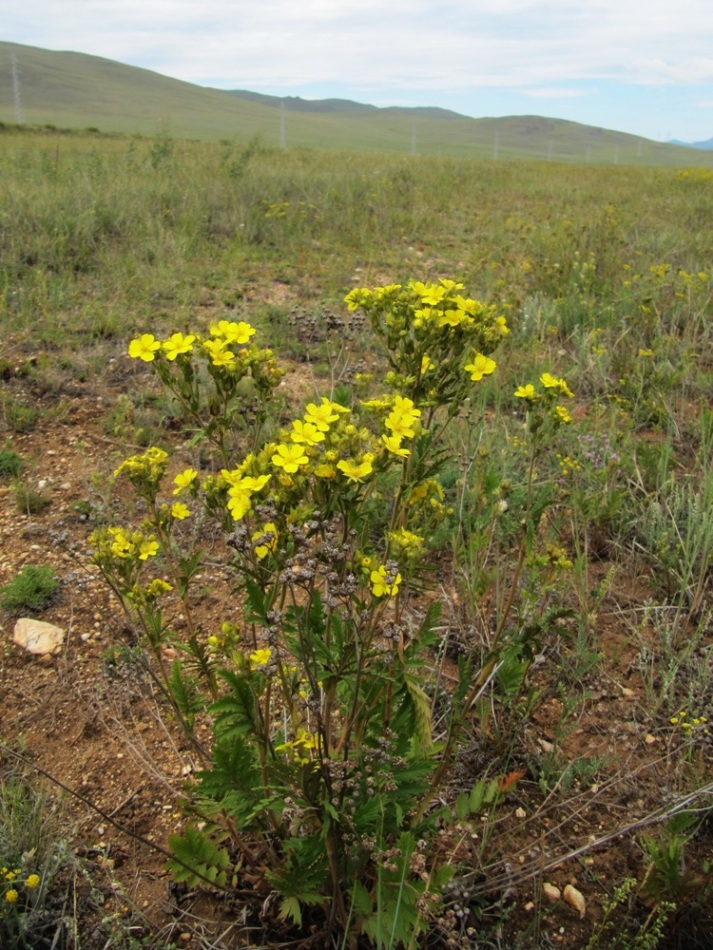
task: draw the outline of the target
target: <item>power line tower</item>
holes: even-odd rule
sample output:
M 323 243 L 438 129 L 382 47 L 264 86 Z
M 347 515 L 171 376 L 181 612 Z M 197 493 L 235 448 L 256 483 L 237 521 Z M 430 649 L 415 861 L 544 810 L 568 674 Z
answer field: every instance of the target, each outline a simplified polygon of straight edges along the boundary
M 12 53 L 11 58 L 11 71 L 13 91 L 13 99 L 15 122 L 19 125 L 24 124 L 25 120 L 21 102 L 20 79 L 16 54 Z
M 280 113 L 279 136 L 279 144 L 281 148 L 286 148 L 286 131 L 285 112 L 286 112 L 284 100 L 280 102 Z

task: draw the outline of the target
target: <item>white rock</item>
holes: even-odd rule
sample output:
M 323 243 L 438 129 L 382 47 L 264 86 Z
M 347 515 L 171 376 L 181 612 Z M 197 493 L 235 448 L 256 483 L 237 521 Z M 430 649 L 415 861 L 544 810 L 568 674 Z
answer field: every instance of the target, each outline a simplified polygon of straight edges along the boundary
M 548 882 L 545 882 L 542 887 L 543 894 L 549 901 L 554 903 L 560 899 L 561 895 L 560 889 Z
M 31 618 L 20 618 L 15 625 L 13 636 L 13 641 L 31 653 L 39 655 L 54 654 L 59 653 L 65 638 L 65 631 L 61 628 L 49 623 Z

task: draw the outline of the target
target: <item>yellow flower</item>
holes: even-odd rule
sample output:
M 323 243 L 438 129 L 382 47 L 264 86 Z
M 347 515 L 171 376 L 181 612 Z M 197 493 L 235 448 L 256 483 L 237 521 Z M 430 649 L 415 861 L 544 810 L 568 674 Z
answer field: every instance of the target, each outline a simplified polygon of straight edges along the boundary
M 510 332 L 506 322 L 506 318 L 502 316 L 496 318 L 495 324 L 503 336 L 509 336 Z
M 471 381 L 479 381 L 485 376 L 493 373 L 496 367 L 496 362 L 492 359 L 480 353 L 475 353 L 471 362 L 464 367 L 465 371 L 471 373 Z
M 354 312 L 361 306 L 362 302 L 365 298 L 365 294 L 369 292 L 359 288 L 354 288 L 344 297 L 344 301 L 347 305 L 347 309 L 351 312 Z
M 38 887 L 40 883 L 40 877 L 36 874 L 32 874 L 28 876 L 25 882 L 25 886 L 30 890 L 34 889 Z
M 292 474 L 296 473 L 301 466 L 308 464 L 309 460 L 308 456 L 304 454 L 304 450 L 300 445 L 294 444 L 280 444 L 271 459 L 274 465 L 284 469 L 285 473 Z
M 545 388 L 558 388 L 560 380 L 547 372 L 540 375 L 540 381 Z
M 638 353 L 639 357 L 653 357 L 655 352 L 651 349 L 639 348 Z
M 234 483 L 235 487 L 241 490 L 245 490 L 251 494 L 261 491 L 264 486 L 271 480 L 272 476 L 273 475 L 267 474 L 255 477 L 246 476 Z
M 255 329 L 249 324 L 243 321 L 237 322 L 231 322 L 223 320 L 210 326 L 210 331 L 213 336 L 220 338 L 226 343 L 234 343 L 240 345 L 246 344 L 255 333 Z
M 183 503 L 179 502 L 175 502 L 171 508 L 171 516 L 177 520 L 183 520 L 189 517 L 190 511 L 188 507 Z
M 249 659 L 252 669 L 254 670 L 269 663 L 271 656 L 271 649 L 269 648 L 262 648 L 258 649 L 249 655 Z
M 429 307 L 414 310 L 414 328 L 419 329 L 432 322 L 437 323 L 439 318 L 438 312 Z
M 114 539 L 110 547 L 110 551 L 113 556 L 121 558 L 128 558 L 131 554 L 133 550 L 133 544 L 123 533 L 120 529 L 111 529 Z
M 156 352 L 161 349 L 161 343 L 151 334 L 145 333 L 131 341 L 128 352 L 130 357 L 135 358 L 139 358 L 147 362 L 154 360 Z
M 314 475 L 319 478 L 325 478 L 330 479 L 336 477 L 336 470 L 333 465 L 326 463 L 320 463 L 314 467 Z
M 324 440 L 326 430 L 321 430 L 313 423 L 296 420 L 293 423 L 293 431 L 289 434 L 293 443 L 302 443 L 313 446 Z
M 421 375 L 425 375 L 429 371 L 434 369 L 434 363 L 428 355 L 424 354 L 422 357 L 420 371 Z
M 398 588 L 402 580 L 402 576 L 399 572 L 395 577 L 387 575 L 386 567 L 382 565 L 377 569 L 371 572 L 370 579 L 374 596 L 381 597 L 386 595 L 391 596 L 395 596 L 398 592 Z
M 439 327 L 448 326 L 455 328 L 460 325 L 463 321 L 467 319 L 467 314 L 462 310 L 452 310 L 452 309 L 444 312 L 439 318 Z
M 413 426 L 416 419 L 412 416 L 393 411 L 385 420 L 385 426 L 391 430 L 391 438 L 397 439 L 399 444 L 404 437 L 412 438 L 416 435 Z
M 398 394 L 394 396 L 393 406 L 393 410 L 403 415 L 410 415 L 414 417 L 421 417 L 421 410 L 417 409 L 411 399 Z
M 227 366 L 235 363 L 235 356 L 233 352 L 226 348 L 226 341 L 222 339 L 217 339 L 213 340 L 204 340 L 203 347 L 210 355 L 212 364 L 216 366 Z
M 425 539 L 422 537 L 402 527 L 399 531 L 389 532 L 388 537 L 389 541 L 394 547 L 394 551 L 397 556 L 404 555 L 408 558 L 413 559 L 419 557 L 423 549 Z
M 198 472 L 192 468 L 187 468 L 176 475 L 173 481 L 176 486 L 173 490 L 173 495 L 175 496 L 180 494 L 191 486 L 198 476 Z
M 538 398 L 535 388 L 533 384 L 529 384 L 519 387 L 514 393 L 515 397 L 533 401 Z
M 156 578 L 149 583 L 146 588 L 146 594 L 152 597 L 156 597 L 174 589 L 171 585 L 159 578 Z
M 555 407 L 555 413 L 558 418 L 564 423 L 571 423 L 572 419 L 566 408 L 559 405 Z
M 13 888 L 6 891 L 5 896 L 5 901 L 9 903 L 14 903 L 18 901 L 19 895 L 16 889 Z
M 358 463 L 352 459 L 342 460 L 337 463 L 337 468 L 345 475 L 348 480 L 357 482 L 361 480 L 371 473 L 373 469 L 372 463 L 373 461 L 373 454 L 367 453 L 362 457 L 362 461 Z
M 331 423 L 337 421 L 340 413 L 349 412 L 346 408 L 332 402 L 327 397 L 322 397 L 321 405 L 317 406 L 314 402 L 307 405 L 304 417 L 305 421 L 314 425 L 322 432 L 327 432 Z
M 443 286 L 431 285 L 421 285 L 423 288 L 421 295 L 422 302 L 427 305 L 437 305 L 446 295 L 446 290 Z
M 159 548 L 158 542 L 150 538 L 140 543 L 139 554 L 139 560 L 145 560 L 156 555 Z
M 540 377 L 540 381 L 545 388 L 550 389 L 557 389 L 560 395 L 563 395 L 570 398 L 574 395 L 568 386 L 564 379 L 555 377 L 549 373 L 545 372 Z
M 169 361 L 174 361 L 180 355 L 192 352 L 194 342 L 197 338 L 191 334 L 184 336 L 182 333 L 178 332 L 171 335 L 169 339 L 163 342 L 162 346 Z
M 251 498 L 248 492 L 236 486 L 232 486 L 229 490 L 229 498 L 227 506 L 233 518 L 237 521 L 243 518 L 246 513 L 250 510 L 251 504 Z
M 447 278 L 439 278 L 439 282 L 444 288 L 448 292 L 455 290 L 463 289 L 463 283 L 454 281 L 454 280 Z
M 263 542 L 254 547 L 255 553 L 260 560 L 264 559 L 270 551 L 274 551 L 277 543 L 277 529 L 274 523 L 265 523 L 262 529 L 255 532 L 250 539 L 254 542 L 259 540 Z
M 406 457 L 410 455 L 410 450 L 401 446 L 401 437 L 394 434 L 390 435 L 384 434 L 380 437 L 388 451 L 393 454 L 402 457 Z

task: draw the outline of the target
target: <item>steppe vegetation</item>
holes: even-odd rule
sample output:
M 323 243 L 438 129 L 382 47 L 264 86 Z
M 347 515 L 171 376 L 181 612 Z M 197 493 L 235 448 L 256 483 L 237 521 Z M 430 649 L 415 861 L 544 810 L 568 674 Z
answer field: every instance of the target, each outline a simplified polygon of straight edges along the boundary
M 18 947 L 688 947 L 710 947 L 713 937 L 711 841 L 713 474 L 713 170 L 492 161 L 268 148 L 256 139 L 245 145 L 5 130 L 0 157 L 0 433 L 4 708 L 0 757 L 0 935 Z M 102 631 L 67 646 L 77 662 L 54 659 L 51 697 L 89 725 L 69 744 L 42 742 L 39 713 L 26 706 L 39 666 L 11 643 L 13 617 L 23 608 L 64 625 Z M 96 844 L 78 830 L 110 780 L 101 766 L 77 783 L 69 763 L 96 728 L 123 740 L 137 790 L 152 781 L 158 788 L 128 823 L 122 811 L 138 791 L 104 806 Z M 156 759 L 140 736 L 142 710 L 166 739 Z M 143 901 L 149 877 L 174 903 Z M 146 833 L 156 796 L 165 821 Z M 142 839 L 129 861 L 124 829 Z

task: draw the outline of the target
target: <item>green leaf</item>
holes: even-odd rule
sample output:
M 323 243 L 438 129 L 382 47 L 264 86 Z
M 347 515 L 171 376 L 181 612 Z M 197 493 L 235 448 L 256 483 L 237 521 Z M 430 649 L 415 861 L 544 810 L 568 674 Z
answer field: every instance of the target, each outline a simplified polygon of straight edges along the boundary
M 222 887 L 226 880 L 226 870 L 229 866 L 230 860 L 228 853 L 225 849 L 219 848 L 203 833 L 194 827 L 189 825 L 182 834 L 170 835 L 169 844 L 175 858 L 168 861 L 168 867 L 177 882 L 186 882 L 190 887 L 210 882 Z
M 211 710 L 216 715 L 216 734 L 229 734 L 242 735 L 247 733 L 260 734 L 255 697 L 251 687 L 249 677 L 221 669 L 220 674 L 230 687 L 233 695 L 224 698 L 212 705 Z
M 467 817 L 471 811 L 470 802 L 470 798 L 467 793 L 460 793 L 456 799 L 455 808 L 456 817 L 460 822 Z
M 179 592 L 182 596 L 187 593 L 190 581 L 200 569 L 204 552 L 202 549 L 198 549 L 190 555 L 179 558 L 180 577 L 179 580 Z
M 353 911 L 357 917 L 366 917 L 372 912 L 372 897 L 370 893 L 362 883 L 357 881 L 349 890 L 349 894 L 351 898 Z
M 471 791 L 469 798 L 469 807 L 471 814 L 477 814 L 481 809 L 483 805 L 485 797 L 485 783 L 483 779 L 479 779 Z
M 284 897 L 280 905 L 279 918 L 283 920 L 290 918 L 298 927 L 302 925 L 302 914 L 300 902 L 295 896 Z
M 247 603 L 250 608 L 246 618 L 249 622 L 259 622 L 268 625 L 267 614 L 269 607 L 266 595 L 262 588 L 254 581 L 247 578 L 244 581 L 247 594 Z
M 415 716 L 415 729 L 421 751 L 427 754 L 432 748 L 432 716 L 430 699 L 412 677 L 407 675 L 404 679 L 407 690 L 412 703 Z
M 189 728 L 193 727 L 195 716 L 205 708 L 205 699 L 198 689 L 196 678 L 185 674 L 180 660 L 176 659 L 172 665 L 168 685 L 176 707 L 184 718 Z

